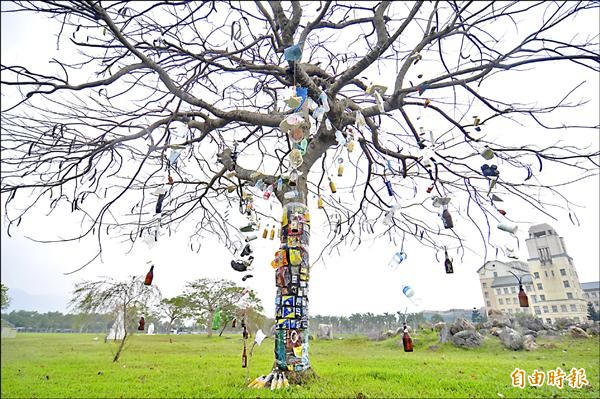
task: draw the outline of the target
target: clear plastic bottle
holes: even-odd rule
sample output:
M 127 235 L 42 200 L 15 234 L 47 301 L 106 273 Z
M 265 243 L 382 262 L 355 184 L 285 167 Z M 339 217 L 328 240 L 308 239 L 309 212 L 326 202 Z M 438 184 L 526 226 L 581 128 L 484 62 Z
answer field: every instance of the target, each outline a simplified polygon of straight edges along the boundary
M 405 252 L 401 250 L 395 253 L 394 254 L 390 260 L 388 264 L 389 268 L 396 269 L 407 257 L 407 256 Z

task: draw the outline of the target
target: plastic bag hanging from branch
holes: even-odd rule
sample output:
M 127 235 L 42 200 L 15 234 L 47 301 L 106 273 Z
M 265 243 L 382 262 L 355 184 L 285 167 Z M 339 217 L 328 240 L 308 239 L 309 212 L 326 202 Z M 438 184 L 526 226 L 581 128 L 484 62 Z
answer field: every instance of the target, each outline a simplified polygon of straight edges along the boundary
M 212 320 L 212 324 L 211 326 L 212 330 L 217 330 L 220 328 L 221 324 L 221 309 L 219 308 L 217 308 Z

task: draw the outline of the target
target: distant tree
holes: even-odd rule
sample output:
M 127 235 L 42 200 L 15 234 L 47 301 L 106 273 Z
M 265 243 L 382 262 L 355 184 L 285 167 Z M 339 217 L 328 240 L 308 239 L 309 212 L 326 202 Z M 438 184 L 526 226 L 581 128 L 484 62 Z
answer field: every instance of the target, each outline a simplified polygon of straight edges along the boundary
M 471 321 L 475 323 L 478 322 L 480 322 L 482 318 L 480 313 L 478 309 L 474 307 L 472 311 L 471 317 Z
M 128 325 L 133 321 L 136 316 L 135 311 L 143 311 L 149 308 L 153 301 L 158 301 L 160 298 L 160 292 L 156 286 L 146 286 L 143 282 L 143 277 L 137 276 L 131 276 L 128 280 L 120 281 L 106 277 L 101 280 L 95 281 L 83 281 L 76 284 L 70 304 L 74 308 L 83 312 L 90 313 L 94 312 L 119 310 L 123 311 L 125 334 L 113 359 L 114 362 L 118 361 L 124 347 L 128 334 Z
M 588 302 L 587 304 L 587 308 L 588 318 L 589 319 L 593 321 L 599 321 L 600 319 L 600 312 L 597 311 L 594 307 L 592 302 Z
M 171 298 L 163 298 L 158 307 L 161 314 L 168 319 L 167 332 L 170 333 L 174 323 L 177 321 L 190 316 L 190 306 L 188 298 L 185 296 L 182 295 Z
M 431 316 L 430 320 L 432 324 L 433 323 L 444 322 L 444 318 L 439 313 L 435 313 Z
M 251 308 L 257 311 L 262 311 L 262 307 L 260 301 L 252 291 L 248 291 L 244 296 L 244 288 L 238 286 L 232 281 L 220 279 L 201 278 L 186 284 L 186 291 L 184 295 L 188 304 L 188 310 L 196 319 L 198 324 L 207 326 L 208 336 L 211 337 L 212 333 L 211 323 L 216 312 L 220 309 L 222 323 L 226 324 L 234 318 L 237 310 L 240 308 Z
M 8 307 L 10 303 L 11 298 L 8 295 L 8 287 L 3 284 L 0 285 L 1 295 L 1 309 L 4 309 Z

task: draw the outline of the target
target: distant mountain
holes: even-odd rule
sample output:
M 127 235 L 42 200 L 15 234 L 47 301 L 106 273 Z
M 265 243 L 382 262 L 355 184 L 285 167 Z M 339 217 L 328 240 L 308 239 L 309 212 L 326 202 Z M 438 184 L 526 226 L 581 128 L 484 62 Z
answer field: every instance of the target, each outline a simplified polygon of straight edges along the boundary
M 20 310 L 37 311 L 40 313 L 44 313 L 52 311 L 58 311 L 63 313 L 67 313 L 67 307 L 68 299 L 66 295 L 55 294 L 35 295 L 19 289 L 17 288 L 9 288 L 8 294 L 11 299 L 9 307 L 2 312 L 9 312 L 15 310 Z

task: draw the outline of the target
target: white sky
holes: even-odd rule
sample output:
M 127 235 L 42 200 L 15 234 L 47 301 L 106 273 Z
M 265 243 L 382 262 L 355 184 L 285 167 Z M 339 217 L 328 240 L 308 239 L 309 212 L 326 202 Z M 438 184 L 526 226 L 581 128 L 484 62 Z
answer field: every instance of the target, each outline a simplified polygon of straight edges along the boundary
M 103 262 L 96 261 L 80 272 L 66 277 L 63 273 L 76 269 L 90 257 L 94 251 L 93 242 L 69 244 L 40 244 L 27 240 L 24 236 L 34 236 L 40 239 L 64 236 L 78 228 L 71 219 L 70 210 L 66 209 L 64 213 L 45 218 L 43 210 L 35 217 L 26 217 L 20 227 L 11 229 L 13 238 L 8 237 L 3 219 L 1 262 L 2 282 L 10 288 L 23 290 L 34 295 L 58 295 L 67 299 L 75 281 L 107 275 L 117 277 L 146 273 L 146 259 L 153 258 L 155 265 L 155 282 L 166 297 L 181 294 L 185 282 L 202 277 L 223 277 L 241 284 L 241 275 L 230 268 L 231 255 L 216 241 L 203 243 L 200 253 L 191 252 L 185 236 L 162 239 L 151 251 L 143 244 L 127 255 L 128 248 L 107 241 Z M 409 281 L 423 300 L 422 309 L 470 308 L 484 305 L 476 271 L 484 262 L 483 254 L 467 253 L 462 261 L 454 256 L 455 275 L 445 275 L 441 259 L 436 261 L 434 252 L 407 240 L 405 247 L 408 257 L 399 270 L 389 270 L 387 263 L 397 248 L 388 242 L 367 243 L 357 250 L 346 248 L 325 258 L 325 263 L 315 264 L 311 271 L 310 288 L 310 314 L 348 315 L 357 312 L 393 312 L 406 309 L 419 311 L 403 297 L 400 288 L 403 281 Z M 525 240 L 529 223 L 550 223 L 565 240 L 582 282 L 599 280 L 599 181 L 597 177 L 570 187 L 567 192 L 571 199 L 583 208 L 575 210 L 582 226 L 573 226 L 566 211 L 553 212 L 559 220 L 555 222 L 504 195 L 504 208 L 519 225 L 520 254 L 522 261 L 527 259 Z M 41 68 L 52 56 L 57 56 L 55 32 L 44 18 L 17 19 L 10 15 L 2 15 L 2 64 L 38 63 Z M 254 240 L 254 277 L 246 282 L 261 298 L 267 315 L 272 315 L 275 291 L 274 272 L 269 263 L 278 246 L 277 241 Z M 504 82 L 503 90 L 527 90 L 527 86 L 536 88 L 528 91 L 533 101 L 544 99 L 547 94 L 539 89 L 551 82 L 554 88 L 577 81 L 577 76 L 556 76 L 539 69 L 515 77 L 515 82 Z M 577 118 L 598 124 L 598 90 L 579 94 L 592 100 L 590 104 L 577 112 Z M 312 201 L 312 260 L 317 256 L 317 244 L 324 241 L 321 214 Z M 473 227 L 455 217 L 456 231 L 476 248 L 481 248 L 480 240 L 472 235 Z M 598 133 L 557 132 L 568 136 L 569 142 L 588 143 L 598 148 Z M 528 131 L 534 144 L 551 139 L 552 134 L 532 129 Z M 494 241 L 512 243 L 503 232 L 492 231 Z M 546 168 L 545 175 L 560 174 L 559 169 Z M 505 131 L 499 126 L 494 134 L 510 134 L 508 124 Z M 598 76 L 590 87 L 598 87 Z M 419 200 L 426 197 L 426 193 L 419 193 Z M 492 251 L 486 260 L 495 258 Z M 239 213 L 234 208 L 231 215 Z

